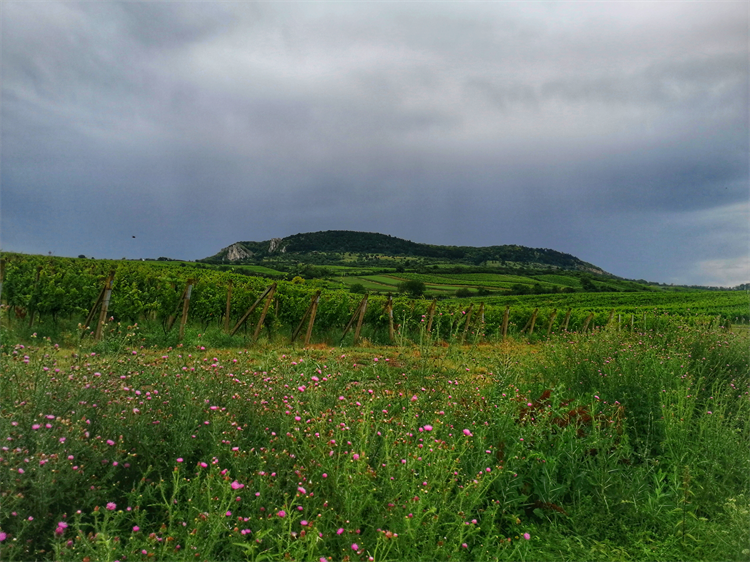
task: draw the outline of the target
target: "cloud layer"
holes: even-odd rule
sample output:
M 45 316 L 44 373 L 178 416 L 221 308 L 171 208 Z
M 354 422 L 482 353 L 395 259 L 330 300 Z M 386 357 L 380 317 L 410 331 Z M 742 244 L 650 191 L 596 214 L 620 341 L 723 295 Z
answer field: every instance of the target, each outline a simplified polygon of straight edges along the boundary
M 313 230 L 346 229 L 384 232 L 421 242 L 469 245 L 520 244 L 566 251 L 621 276 L 670 282 L 732 285 L 750 280 L 748 209 L 748 11 L 745 3 L 309 3 L 17 3 L 2 5 L 1 233 L 3 250 L 103 257 L 204 257 L 237 240 L 259 240 Z

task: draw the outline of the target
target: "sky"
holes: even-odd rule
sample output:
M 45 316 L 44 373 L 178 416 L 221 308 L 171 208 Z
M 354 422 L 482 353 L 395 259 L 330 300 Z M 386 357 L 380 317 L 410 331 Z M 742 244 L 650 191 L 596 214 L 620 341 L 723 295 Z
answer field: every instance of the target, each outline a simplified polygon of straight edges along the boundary
M 0 250 L 60 256 L 202 259 L 237 241 L 257 241 L 320 230 L 351 230 L 384 233 L 422 243 L 479 246 L 513 244 L 564 251 L 621 277 L 678 284 L 728 286 L 750 282 L 749 3 L 745 2 L 89 2 L 3 1 L 0 8 Z

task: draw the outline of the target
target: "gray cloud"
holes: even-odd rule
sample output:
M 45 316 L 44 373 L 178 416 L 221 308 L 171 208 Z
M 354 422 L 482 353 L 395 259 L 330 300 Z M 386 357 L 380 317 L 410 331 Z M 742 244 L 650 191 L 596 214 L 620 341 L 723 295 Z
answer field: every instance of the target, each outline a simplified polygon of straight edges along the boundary
M 566 250 L 622 276 L 718 283 L 701 264 L 720 259 L 728 281 L 746 263 L 748 227 L 737 222 L 728 230 L 722 208 L 744 217 L 748 208 L 748 24 L 746 7 L 739 3 L 434 3 L 279 4 L 209 3 L 16 3 L 2 6 L 2 178 L 2 249 L 73 255 L 204 258 L 232 242 L 334 228 L 379 231 L 423 242 L 482 245 L 515 243 Z M 704 242 L 684 244 L 687 233 Z

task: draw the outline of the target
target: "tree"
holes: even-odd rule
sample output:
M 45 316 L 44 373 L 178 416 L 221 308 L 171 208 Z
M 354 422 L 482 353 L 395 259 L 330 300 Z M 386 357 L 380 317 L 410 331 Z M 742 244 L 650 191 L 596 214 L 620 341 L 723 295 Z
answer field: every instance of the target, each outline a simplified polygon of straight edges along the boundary
M 362 294 L 366 293 L 366 288 L 360 283 L 355 283 L 350 286 L 350 293 L 357 294 Z
M 423 282 L 416 280 L 408 280 L 398 285 L 398 290 L 402 293 L 406 293 L 410 296 L 416 298 L 422 296 L 426 290 L 426 286 Z

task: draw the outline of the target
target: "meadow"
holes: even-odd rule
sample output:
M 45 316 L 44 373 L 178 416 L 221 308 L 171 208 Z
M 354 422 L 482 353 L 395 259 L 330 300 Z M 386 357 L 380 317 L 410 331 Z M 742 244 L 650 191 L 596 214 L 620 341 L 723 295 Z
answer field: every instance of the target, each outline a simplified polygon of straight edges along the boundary
M 592 334 L 558 333 L 532 343 L 514 338 L 461 345 L 424 332 L 390 346 L 367 345 L 336 347 L 320 343 L 304 348 L 263 340 L 253 346 L 220 348 L 198 332 L 171 347 L 150 346 L 138 326 L 112 323 L 99 343 L 87 338 L 67 346 L 33 334 L 22 344 L 14 331 L 3 331 L 0 359 L 0 560 L 441 560 L 747 560 L 749 556 L 750 412 L 748 338 L 725 327 L 692 325 L 675 316 L 641 332 L 603 328 Z

